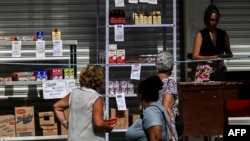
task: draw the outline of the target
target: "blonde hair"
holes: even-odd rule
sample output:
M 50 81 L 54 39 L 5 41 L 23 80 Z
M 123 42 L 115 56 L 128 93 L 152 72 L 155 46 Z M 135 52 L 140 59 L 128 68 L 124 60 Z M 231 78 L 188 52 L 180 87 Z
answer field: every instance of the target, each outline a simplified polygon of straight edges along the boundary
M 82 69 L 80 73 L 80 77 L 79 80 L 81 88 L 83 86 L 89 88 L 95 89 L 96 90 L 102 88 L 104 85 L 105 80 L 104 79 L 104 70 L 101 66 L 95 65 L 90 65 L 92 66 L 87 66 L 87 67 Z

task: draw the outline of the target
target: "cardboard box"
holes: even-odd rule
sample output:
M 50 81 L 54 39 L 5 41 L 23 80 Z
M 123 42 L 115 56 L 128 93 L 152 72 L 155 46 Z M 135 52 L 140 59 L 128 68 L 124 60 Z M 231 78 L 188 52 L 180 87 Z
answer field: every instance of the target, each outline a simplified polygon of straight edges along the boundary
M 119 118 L 117 124 L 118 125 L 113 128 L 116 129 L 124 129 L 128 128 L 129 124 L 129 111 L 128 109 L 124 111 L 118 111 L 118 110 L 114 108 L 110 108 L 110 118 L 118 117 Z
M 26 107 L 15 107 L 15 114 L 16 130 L 16 135 L 17 137 L 24 136 L 35 136 L 35 129 L 34 112 L 34 108 L 33 106 L 30 106 Z
M 117 55 L 116 62 L 119 64 L 125 64 L 125 49 L 118 49 L 116 55 Z
M 54 135 L 58 135 L 58 131 L 57 124 L 55 123 L 52 125 L 48 125 L 40 126 L 42 129 L 43 136 L 49 136 Z
M 143 23 L 143 14 L 141 13 L 134 13 L 134 21 L 136 25 L 144 24 Z
M 55 120 L 54 113 L 53 111 L 49 111 L 47 112 L 40 112 L 38 113 L 39 117 L 39 121 L 40 125 L 54 125 L 55 124 Z
M 153 17 L 153 24 L 162 24 L 161 18 L 161 14 L 160 11 L 153 11 L 152 15 Z
M 60 129 L 61 133 L 59 134 L 63 135 L 67 135 L 68 134 L 68 130 L 62 125 L 60 127 L 61 131 Z M 65 116 L 68 121 L 69 117 L 69 109 L 68 109 L 64 111 Z
M 152 15 L 146 12 L 145 12 L 143 16 L 143 24 L 152 24 Z
M 15 116 L 13 115 L 4 115 L 0 116 L 0 137 L 14 137 L 16 136 L 15 127 Z

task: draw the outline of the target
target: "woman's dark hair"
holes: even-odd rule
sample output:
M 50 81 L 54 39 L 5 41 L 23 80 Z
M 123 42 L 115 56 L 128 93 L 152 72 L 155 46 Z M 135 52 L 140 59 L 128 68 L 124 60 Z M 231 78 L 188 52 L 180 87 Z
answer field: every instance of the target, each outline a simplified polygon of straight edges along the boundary
M 157 101 L 159 97 L 159 90 L 161 90 L 163 86 L 163 82 L 161 80 L 158 76 L 151 76 L 146 79 L 140 82 L 138 86 L 138 93 L 142 94 L 141 95 L 141 100 L 150 101 Z
M 220 13 L 218 9 L 215 5 L 209 5 L 206 9 L 204 15 L 204 20 L 203 18 L 204 22 L 204 23 L 207 27 L 209 25 L 210 19 L 212 13 L 216 13 L 218 16 L 219 19 L 220 17 Z

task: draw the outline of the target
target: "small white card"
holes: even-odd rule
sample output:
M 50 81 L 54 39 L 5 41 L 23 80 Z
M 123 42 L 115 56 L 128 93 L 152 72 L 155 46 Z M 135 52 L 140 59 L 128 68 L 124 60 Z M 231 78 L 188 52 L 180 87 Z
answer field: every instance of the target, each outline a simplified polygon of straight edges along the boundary
M 54 40 L 53 43 L 53 56 L 63 56 L 63 52 L 62 47 L 63 49 L 62 44 L 62 40 Z
M 124 26 L 121 24 L 117 25 L 115 25 L 114 28 L 115 31 L 114 34 L 115 32 L 114 37 L 115 35 L 114 39 L 115 41 L 119 41 L 123 42 L 124 40 Z
M 128 3 L 133 3 L 137 4 L 138 2 L 138 0 L 129 0 Z
M 39 58 L 44 58 L 45 56 L 45 41 L 41 40 L 37 40 L 39 41 L 36 41 L 36 57 Z
M 115 0 L 115 7 L 125 7 L 125 5 L 124 0 Z
M 156 0 L 148 0 L 148 3 L 151 4 L 158 4 L 158 1 Z
M 125 98 L 125 94 L 123 93 L 118 93 L 120 94 L 116 94 L 116 99 L 117 107 L 119 111 L 123 111 L 127 109 L 126 104 Z
M 21 41 L 12 41 L 12 57 L 21 57 Z
M 139 0 L 140 3 L 148 3 L 150 1 L 148 0 Z
M 131 75 L 130 79 L 139 80 L 140 80 L 141 68 L 141 64 L 133 64 L 131 68 Z

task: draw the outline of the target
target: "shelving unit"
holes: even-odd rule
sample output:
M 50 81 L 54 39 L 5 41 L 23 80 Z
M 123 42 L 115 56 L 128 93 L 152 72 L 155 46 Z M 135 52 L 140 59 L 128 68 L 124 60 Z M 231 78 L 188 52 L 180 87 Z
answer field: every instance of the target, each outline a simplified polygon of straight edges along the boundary
M 53 45 L 53 41 L 45 41 L 45 49 L 46 58 L 36 58 L 35 53 L 35 49 L 36 41 L 22 41 L 22 49 L 21 51 L 23 55 L 19 58 L 11 58 L 11 49 L 12 41 L 0 41 L 0 46 L 4 49 L 0 51 L 1 58 L 0 59 L 0 68 L 7 68 L 4 66 L 11 66 L 15 67 L 17 65 L 23 67 L 22 70 L 30 71 L 24 67 L 29 66 L 35 66 L 35 67 L 39 66 L 45 68 L 49 66 L 53 67 L 58 66 L 62 66 L 74 68 L 75 76 L 76 79 L 77 75 L 77 54 L 76 50 L 77 44 L 77 40 L 62 40 L 63 48 L 63 56 L 52 56 L 53 51 L 51 46 Z M 43 110 L 47 108 L 51 110 L 52 109 L 51 104 L 56 100 L 45 100 L 41 97 L 42 87 L 42 81 L 4 81 L 0 83 L 0 96 L 1 106 L 9 104 L 12 106 L 4 107 L 7 109 L 2 109 L 1 113 L 2 113 L 9 109 L 13 109 L 11 107 L 15 105 L 22 105 L 22 106 L 35 104 L 44 103 L 41 105 L 39 105 L 39 109 L 34 109 L 40 111 L 41 106 Z M 62 141 L 63 140 L 67 141 L 67 135 L 43 136 L 36 136 L 14 137 L 0 137 L 0 140 L 16 141 L 19 140 L 58 140 Z M 64 61 L 64 65 L 59 63 L 56 61 Z M 36 116 L 35 123 L 38 127 L 37 118 Z M 12 72 L 16 71 L 20 71 L 18 70 L 22 68 L 17 68 Z M 41 61 L 48 61 L 50 62 L 41 63 Z M 0 70 L 3 75 L 3 71 L 7 71 L 2 69 Z M 12 112 L 8 112 L 7 114 L 14 112 L 14 107 Z
M 97 0 L 97 49 L 98 51 L 100 45 L 99 42 L 100 39 L 98 35 L 100 34 L 100 28 L 104 28 L 105 30 L 105 72 L 106 78 L 105 83 L 109 85 L 110 77 L 110 68 L 129 67 L 137 63 L 116 64 L 109 64 L 109 55 L 108 53 L 110 41 L 110 29 L 114 29 L 114 25 L 110 25 L 109 22 L 109 18 L 110 0 L 106 0 L 105 3 L 105 26 L 101 25 L 100 26 L 100 21 L 98 17 L 100 16 L 100 2 L 101 1 Z M 176 49 L 177 44 L 176 41 L 177 32 L 176 25 L 176 0 L 172 0 L 172 6 L 173 4 L 172 11 L 173 15 L 172 16 L 172 23 L 168 24 L 166 24 L 166 0 L 162 0 L 162 10 L 161 8 L 162 14 L 162 23 L 164 24 L 156 25 L 142 25 L 126 24 L 123 26 L 125 30 L 129 28 L 133 28 L 134 29 L 138 28 L 147 29 L 158 28 L 162 29 L 163 34 L 162 35 L 162 42 L 163 50 L 166 50 L 167 48 L 166 38 L 167 28 L 171 28 L 172 32 L 173 44 L 172 43 L 173 49 L 174 62 L 176 62 L 177 58 Z M 107 85 L 105 87 L 105 108 L 106 112 L 108 112 L 110 107 L 110 103 L 109 99 L 116 97 L 114 96 L 109 94 L 109 89 Z M 147 67 L 154 67 L 156 63 L 141 63 L 142 68 Z M 176 82 L 177 78 L 177 67 L 178 66 L 174 65 L 173 72 L 173 78 Z M 111 132 L 126 132 L 126 129 L 116 129 Z M 127 94 L 126 97 L 136 97 L 136 94 Z M 108 132 L 106 135 L 106 141 L 110 141 Z

